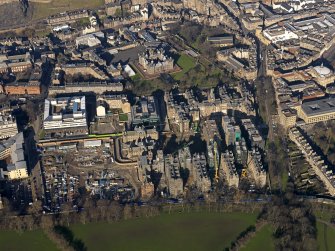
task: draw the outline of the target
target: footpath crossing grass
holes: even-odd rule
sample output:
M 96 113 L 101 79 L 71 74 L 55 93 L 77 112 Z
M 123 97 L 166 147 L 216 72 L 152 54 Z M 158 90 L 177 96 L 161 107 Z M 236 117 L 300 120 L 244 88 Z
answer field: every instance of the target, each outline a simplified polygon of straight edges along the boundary
M 10 231 L 0 230 L 0 250 L 7 251 L 56 251 L 58 250 L 53 242 L 44 234 L 42 230 L 32 231 L 27 231 L 22 233 L 18 233 L 14 231 Z
M 319 222 L 317 222 L 317 234 L 318 250 L 321 251 L 331 251 L 335 250 L 335 229 L 323 223 Z
M 246 245 L 245 247 L 240 250 L 243 251 L 258 251 L 260 250 L 273 251 L 276 249 L 275 248 L 272 236 L 272 230 L 270 225 L 266 225 L 258 232 L 256 234 Z
M 249 226 L 255 223 L 256 219 L 256 214 L 233 213 L 197 213 L 179 214 L 175 213 L 170 215 L 166 214 L 151 218 L 143 218 L 117 222 L 109 224 L 107 223 L 92 223 L 84 225 L 76 225 L 71 227 L 75 237 L 84 242 L 88 250 L 93 251 L 97 250 L 140 251 L 208 251 L 221 251 L 226 247 L 244 230 Z

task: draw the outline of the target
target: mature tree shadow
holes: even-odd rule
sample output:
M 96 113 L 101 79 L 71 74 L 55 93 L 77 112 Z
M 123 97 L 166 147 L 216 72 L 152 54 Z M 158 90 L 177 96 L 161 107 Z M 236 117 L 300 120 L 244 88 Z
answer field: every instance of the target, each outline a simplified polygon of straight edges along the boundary
M 75 238 L 74 234 L 73 233 L 68 227 L 58 225 L 54 227 L 54 229 L 55 233 L 61 235 L 69 244 L 74 250 L 79 251 L 87 251 L 87 248 L 82 240 Z

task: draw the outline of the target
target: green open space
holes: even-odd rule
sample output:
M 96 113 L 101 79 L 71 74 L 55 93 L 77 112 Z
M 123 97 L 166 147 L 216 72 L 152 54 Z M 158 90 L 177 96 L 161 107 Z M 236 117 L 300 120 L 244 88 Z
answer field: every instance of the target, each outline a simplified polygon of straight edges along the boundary
M 182 69 L 183 70 L 177 73 L 173 74 L 172 75 L 175 80 L 180 80 L 185 73 L 196 66 L 196 62 L 195 61 L 192 57 L 185 54 L 181 54 L 177 60 L 177 65 L 181 67 Z
M 157 250 L 162 251 L 199 251 L 216 250 L 221 251 L 226 247 L 244 230 L 249 226 L 255 223 L 256 219 L 256 214 L 234 213 L 202 213 L 195 213 L 181 214 L 176 213 L 170 214 L 165 214 L 151 218 L 141 218 L 111 223 L 92 223 L 84 225 L 75 225 L 71 227 L 75 237 L 84 242 L 87 249 L 91 251 L 98 250 L 111 250 L 126 251 L 131 250 L 144 251 L 153 251 Z
M 33 19 L 36 19 L 45 18 L 51 15 L 67 11 L 78 9 L 93 9 L 103 5 L 104 4 L 104 0 L 52 0 L 52 2 L 50 3 L 31 3 L 31 6 L 32 4 L 34 10 L 33 15 Z
M 128 115 L 124 113 L 120 113 L 119 116 L 119 120 L 122 122 L 127 122 L 128 120 Z
M 132 81 L 137 81 L 141 79 L 141 77 L 139 73 L 136 73 L 136 74 L 130 77 Z
M 325 221 L 330 222 L 331 220 L 335 215 L 335 213 L 331 212 L 328 210 L 314 210 L 313 212 L 317 219 L 319 219 Z
M 335 250 L 335 228 L 327 225 L 323 223 L 319 222 L 317 222 L 317 234 L 318 250 L 321 251 L 328 251 Z
M 47 236 L 43 232 L 42 230 L 31 231 L 27 231 L 22 233 L 19 233 L 14 231 L 0 230 L 0 250 L 17 251 L 47 251 L 45 250 L 52 251 L 56 251 L 58 250 L 54 243 L 49 240 Z
M 200 46 L 203 42 L 203 40 L 205 40 L 206 35 L 202 34 L 200 34 L 196 39 L 195 41 L 190 43 L 191 47 L 196 50 L 199 50 L 199 44 Z
M 288 181 L 289 178 L 288 173 L 288 172 L 284 170 L 281 175 L 281 187 L 283 191 L 285 191 Z
M 266 225 L 259 231 L 256 234 L 253 238 L 246 243 L 245 247 L 242 248 L 241 251 L 260 251 L 258 250 L 274 251 L 275 249 L 274 242 L 272 236 L 272 232 L 273 232 L 270 225 Z

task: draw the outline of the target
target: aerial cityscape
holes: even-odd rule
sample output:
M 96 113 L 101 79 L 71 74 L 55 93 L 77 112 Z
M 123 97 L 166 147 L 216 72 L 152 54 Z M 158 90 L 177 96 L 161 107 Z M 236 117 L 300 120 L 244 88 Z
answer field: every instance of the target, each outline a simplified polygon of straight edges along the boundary
M 0 0 L 0 245 L 6 250 L 173 250 L 179 251 L 226 250 L 335 250 L 335 1 L 331 0 L 21 0 Z

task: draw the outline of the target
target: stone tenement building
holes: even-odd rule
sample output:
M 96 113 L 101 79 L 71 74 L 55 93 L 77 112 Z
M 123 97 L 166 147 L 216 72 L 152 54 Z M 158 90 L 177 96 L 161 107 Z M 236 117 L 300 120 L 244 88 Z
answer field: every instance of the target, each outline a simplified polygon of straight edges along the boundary
M 76 10 L 74 11 L 70 11 L 53 15 L 48 17 L 47 19 L 47 23 L 50 25 L 56 25 L 68 22 L 69 23 L 75 22 L 76 20 L 89 17 L 88 11 L 86 10 Z
M 87 92 L 94 92 L 97 94 L 101 94 L 105 92 L 122 92 L 123 90 L 123 84 L 119 82 L 116 83 L 104 81 L 102 82 L 80 82 L 66 83 L 63 85 L 59 85 L 61 86 L 54 85 L 49 88 L 49 95 L 54 95 L 62 93 L 68 93 Z
M 39 95 L 41 92 L 40 83 L 38 82 L 12 82 L 14 83 L 10 83 L 6 84 L 4 88 L 7 95 Z
M 32 68 L 32 65 L 31 56 L 29 52 L 23 54 L 15 55 L 10 56 L 1 54 L 0 57 L 0 73 L 5 73 L 11 71 L 9 72 L 16 73 L 23 72 L 27 70 Z
M 174 61 L 171 56 L 170 58 L 164 49 L 165 48 L 159 47 L 161 48 L 147 48 L 145 52 L 139 54 L 139 63 L 147 74 L 152 75 L 170 71 L 174 69 Z

